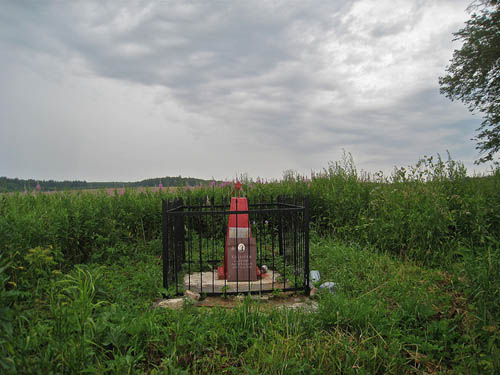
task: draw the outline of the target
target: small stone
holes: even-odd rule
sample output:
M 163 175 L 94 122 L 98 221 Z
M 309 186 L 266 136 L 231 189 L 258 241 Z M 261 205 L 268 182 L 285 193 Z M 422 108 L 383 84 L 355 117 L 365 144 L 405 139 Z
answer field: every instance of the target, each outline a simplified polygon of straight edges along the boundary
M 188 298 L 192 300 L 197 301 L 200 299 L 200 294 L 192 291 L 190 290 L 186 290 L 184 293 L 184 295 Z
M 299 298 L 294 298 L 294 302 L 295 302 L 299 303 L 303 301 Z
M 309 310 L 313 312 L 318 311 L 319 307 L 318 303 L 313 301 L 309 306 Z
M 175 298 L 173 299 L 168 299 L 158 302 L 157 307 L 166 308 L 168 308 L 174 310 L 178 310 L 183 308 L 184 304 L 184 298 Z
M 300 310 L 304 312 L 315 312 L 318 310 L 318 306 L 319 307 L 317 303 L 313 301 L 314 302 L 305 302 L 295 303 L 287 305 L 284 305 L 280 307 L 281 309 Z

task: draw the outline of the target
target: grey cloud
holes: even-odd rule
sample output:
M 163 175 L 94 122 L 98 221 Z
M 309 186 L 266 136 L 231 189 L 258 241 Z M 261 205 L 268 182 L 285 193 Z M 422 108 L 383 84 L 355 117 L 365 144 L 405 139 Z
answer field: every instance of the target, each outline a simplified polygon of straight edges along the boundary
M 321 1 L 243 2 L 170 1 L 166 2 L 67 2 L 45 3 L 5 2 L 0 5 L 0 48 L 7 50 L 11 65 L 21 62 L 45 73 L 72 68 L 74 61 L 83 64 L 90 75 L 141 86 L 162 88 L 156 96 L 156 106 L 161 107 L 173 103 L 182 109 L 184 117 L 168 113 L 165 122 L 181 122 L 195 140 L 224 135 L 235 145 L 251 143 L 262 152 L 283 154 L 290 158 L 290 165 L 312 166 L 343 147 L 387 154 L 394 158 L 402 147 L 417 149 L 421 136 L 439 128 L 444 129 L 440 140 L 453 143 L 452 127 L 464 120 L 464 111 L 452 117 L 443 108 L 449 105 L 436 91 L 443 53 L 449 54 L 450 34 L 426 29 L 427 40 L 409 48 L 405 42 L 393 47 L 387 40 L 408 34 L 422 21 L 433 1 L 410 1 L 409 12 L 399 17 L 374 18 L 361 25 L 358 18 L 345 16 L 361 1 L 325 2 Z M 414 74 L 400 93 L 394 92 L 399 78 L 391 76 L 392 69 L 402 76 Z M 375 83 L 357 82 L 364 75 L 375 78 Z M 50 57 L 41 69 L 37 55 Z M 58 67 L 48 68 L 51 61 L 59 61 Z

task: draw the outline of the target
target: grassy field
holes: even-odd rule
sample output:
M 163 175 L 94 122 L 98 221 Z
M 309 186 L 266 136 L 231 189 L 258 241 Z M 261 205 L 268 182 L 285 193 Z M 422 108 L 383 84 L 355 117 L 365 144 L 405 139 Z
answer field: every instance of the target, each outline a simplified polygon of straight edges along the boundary
M 187 306 L 179 312 L 152 308 L 153 301 L 161 296 L 160 223 L 161 198 L 180 196 L 194 201 L 206 199 L 209 194 L 227 198 L 231 187 L 183 189 L 172 191 L 128 191 L 110 196 L 104 190 L 100 193 L 17 194 L 0 196 L 0 368 L 2 373 L 32 374 L 37 373 L 181 374 L 185 373 L 270 374 L 494 374 L 500 372 L 500 245 L 500 171 L 488 177 L 467 177 L 460 163 L 426 158 L 413 167 L 397 170 L 391 177 L 359 175 L 349 158 L 331 165 L 310 179 L 290 173 L 284 181 L 266 184 L 249 182 L 244 186 L 249 199 L 269 199 L 281 194 L 311 197 L 311 269 L 320 269 L 322 280 L 336 282 L 336 293 L 318 295 L 319 310 L 315 313 L 264 308 L 260 303 L 246 298 L 234 310 Z

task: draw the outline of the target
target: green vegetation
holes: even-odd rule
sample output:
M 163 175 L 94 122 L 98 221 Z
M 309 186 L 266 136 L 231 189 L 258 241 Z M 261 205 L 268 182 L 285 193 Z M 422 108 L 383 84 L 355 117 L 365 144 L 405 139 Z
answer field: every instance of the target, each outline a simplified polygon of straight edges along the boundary
M 468 106 L 470 111 L 482 113 L 483 119 L 481 126 L 477 129 L 478 133 L 476 138 L 478 150 L 482 155 L 476 163 L 482 163 L 498 159 L 498 153 L 500 149 L 500 103 L 498 99 L 500 90 L 500 0 L 473 0 L 469 8 L 473 12 L 470 19 L 466 22 L 465 27 L 454 33 L 455 39 L 462 42 L 460 49 L 455 50 L 450 64 L 446 69 L 446 75 L 439 78 L 440 91 L 452 100 L 459 100 Z
M 9 194 L 0 197 L 0 371 L 7 374 L 60 373 L 158 374 L 209 373 L 246 374 L 382 374 L 447 373 L 494 374 L 500 372 L 500 226 L 500 170 L 484 177 L 468 177 L 460 163 L 427 157 L 412 167 L 397 169 L 390 178 L 359 174 L 348 156 L 315 175 L 311 181 L 290 172 L 283 181 L 266 184 L 247 182 L 245 190 L 250 200 L 267 199 L 282 194 L 311 197 L 312 212 L 311 269 L 320 269 L 322 280 L 336 282 L 336 294 L 319 293 L 317 313 L 268 309 L 247 298 L 235 309 L 185 307 L 181 312 L 152 308 L 152 302 L 161 296 L 160 198 L 183 196 L 193 200 L 206 199 L 207 195 L 228 196 L 232 187 L 206 187 L 157 192 L 128 190 L 110 197 L 107 193 Z
M 92 189 L 117 188 L 153 187 L 157 187 L 161 184 L 164 187 L 194 186 L 201 185 L 207 185 L 209 181 L 201 179 L 189 177 L 166 177 L 147 179 L 134 182 L 91 182 L 75 180 L 76 181 L 65 181 L 43 180 L 9 178 L 5 177 L 0 177 L 0 193 L 11 192 L 19 192 L 40 190 L 41 191 L 87 190 Z

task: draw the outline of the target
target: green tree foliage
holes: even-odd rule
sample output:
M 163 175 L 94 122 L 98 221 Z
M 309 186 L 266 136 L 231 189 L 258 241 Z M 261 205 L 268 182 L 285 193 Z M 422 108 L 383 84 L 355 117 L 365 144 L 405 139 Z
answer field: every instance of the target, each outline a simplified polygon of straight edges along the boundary
M 455 39 L 464 42 L 460 49 L 455 50 L 450 64 L 446 69 L 447 74 L 439 79 L 442 93 L 452 100 L 459 100 L 468 106 L 470 111 L 477 111 L 484 115 L 482 125 L 477 129 L 478 133 L 475 139 L 481 156 L 475 163 L 482 163 L 493 160 L 496 153 L 500 151 L 500 1 L 496 0 L 490 1 L 482 1 L 474 1 L 469 8 L 474 10 L 470 19 L 466 22 L 465 27 L 454 33 Z

